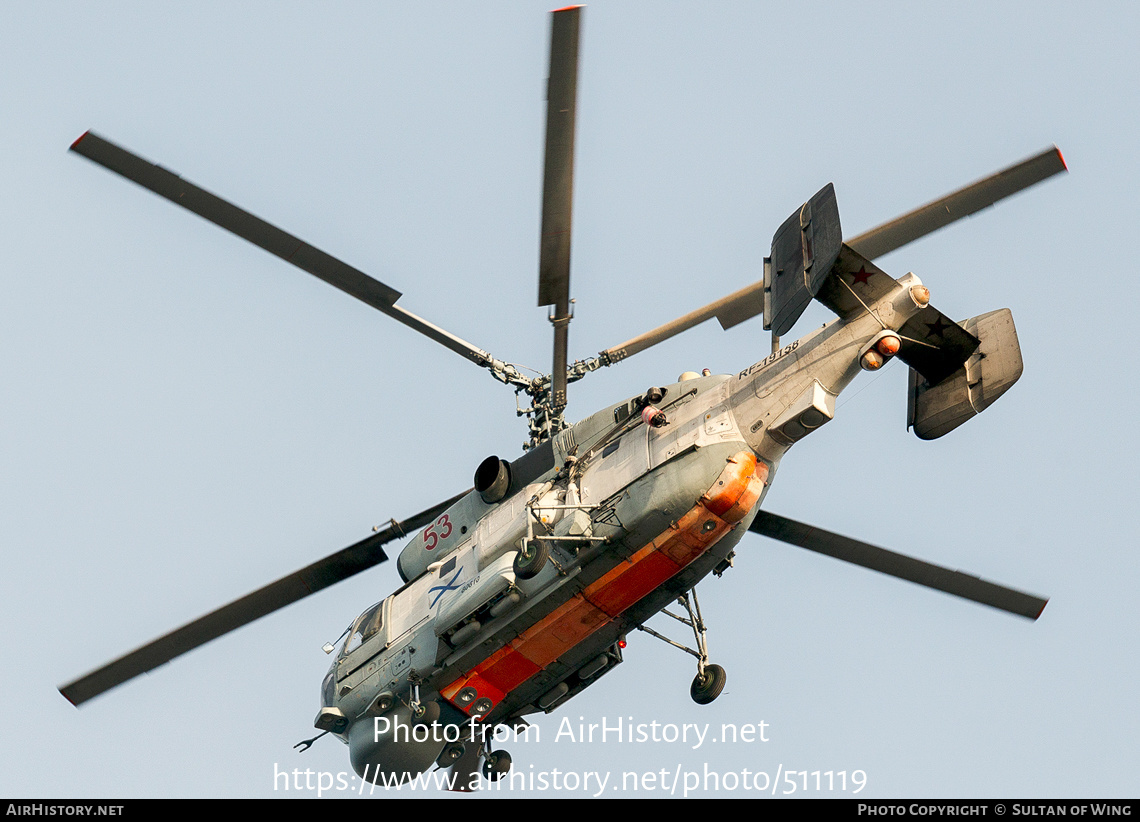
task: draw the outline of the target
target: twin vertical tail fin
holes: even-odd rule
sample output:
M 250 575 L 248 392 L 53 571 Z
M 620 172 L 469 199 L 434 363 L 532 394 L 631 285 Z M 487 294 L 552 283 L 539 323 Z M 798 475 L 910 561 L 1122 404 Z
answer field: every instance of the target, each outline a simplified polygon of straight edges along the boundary
M 824 286 L 843 248 L 841 224 L 833 185 L 829 183 L 784 222 L 773 237 L 770 257 L 764 259 L 764 300 L 763 307 L 764 327 L 777 336 L 785 334 L 795 323 Z
M 983 411 L 1009 389 L 1022 374 L 1023 363 L 1013 318 L 1009 309 L 1000 309 L 966 320 L 962 325 L 965 331 L 977 337 L 979 345 L 952 374 L 938 382 L 931 382 L 912 367 L 909 378 L 907 423 L 921 439 L 931 440 L 942 436 Z

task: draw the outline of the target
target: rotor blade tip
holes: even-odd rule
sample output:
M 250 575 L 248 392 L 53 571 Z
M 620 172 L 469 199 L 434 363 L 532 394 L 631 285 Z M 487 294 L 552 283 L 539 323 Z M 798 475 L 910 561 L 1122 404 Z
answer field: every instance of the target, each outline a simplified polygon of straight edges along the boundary
M 1068 170 L 1067 162 L 1066 162 L 1060 149 L 1056 146 L 1053 147 L 1066 173 Z
M 584 5 L 572 5 L 552 10 L 551 14 L 556 13 L 570 11 L 579 9 L 584 8 Z
M 76 150 L 78 145 L 90 134 L 90 130 L 84 132 L 81 136 L 74 141 L 69 148 L 69 150 Z
M 78 703 L 75 702 L 67 692 L 64 687 L 60 687 L 58 690 L 65 699 L 74 706 L 78 708 Z
M 1035 622 L 1041 615 L 1048 604 L 1048 600 L 1045 600 L 1042 605 L 1041 608 L 1033 618 Z

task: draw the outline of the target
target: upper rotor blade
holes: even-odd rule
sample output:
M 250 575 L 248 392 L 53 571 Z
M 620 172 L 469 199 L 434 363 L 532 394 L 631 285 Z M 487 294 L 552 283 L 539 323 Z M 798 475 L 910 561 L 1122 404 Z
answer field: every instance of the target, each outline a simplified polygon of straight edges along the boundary
M 715 316 L 725 330 L 762 312 L 764 282 L 759 281 L 732 294 L 614 347 L 602 351 L 599 356 L 605 364 L 612 364 L 679 334 Z
M 1045 599 L 992 583 L 970 575 L 900 554 L 761 510 L 749 529 L 753 532 L 941 591 L 971 600 L 1035 620 L 1039 617 L 1047 603 Z
M 547 113 L 541 235 L 538 306 L 555 305 L 568 300 L 573 183 L 573 175 L 579 33 L 582 6 L 556 10 L 552 15 L 551 51 L 547 98 Z
M 395 305 L 401 293 L 317 248 L 185 180 L 160 166 L 153 164 L 89 131 L 72 144 L 71 150 L 181 206 L 315 276 L 388 315 L 479 365 L 485 365 L 492 359 L 488 353 Z
M 1059 148 L 1053 147 L 950 194 L 846 241 L 847 245 L 866 258 L 873 260 L 964 217 L 969 216 L 1005 198 L 1061 172 L 1068 171 Z
M 322 559 L 206 615 L 59 688 L 62 695 L 77 706 L 108 690 L 248 623 L 385 561 L 387 556 L 380 546 L 425 526 L 465 494 L 461 494 L 400 522 L 393 520 L 389 526 L 357 543 Z
M 566 405 L 568 342 L 568 327 L 570 320 L 570 263 L 576 97 L 581 6 L 558 9 L 552 15 L 551 49 L 547 99 L 547 115 L 539 270 L 539 306 L 553 305 L 554 339 L 552 372 L 552 405 L 559 410 Z
M 978 211 L 1067 169 L 1059 149 L 1054 147 L 845 242 L 851 248 L 867 259 L 872 260 L 953 222 Z M 763 312 L 763 282 L 760 281 L 621 344 L 600 352 L 599 356 L 603 364 L 612 364 L 679 334 L 715 316 L 725 330 Z

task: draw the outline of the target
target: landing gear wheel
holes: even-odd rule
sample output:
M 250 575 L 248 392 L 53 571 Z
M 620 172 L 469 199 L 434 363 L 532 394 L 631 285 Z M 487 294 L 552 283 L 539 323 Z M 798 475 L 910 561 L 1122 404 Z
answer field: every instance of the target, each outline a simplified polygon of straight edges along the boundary
M 504 750 L 497 750 L 488 755 L 482 767 L 483 776 L 492 782 L 497 782 L 508 773 L 511 767 L 511 758 L 509 753 Z
M 720 666 L 715 664 L 707 664 L 703 675 L 699 673 L 694 679 L 690 691 L 692 699 L 698 704 L 710 704 L 720 695 L 726 683 L 727 677 L 725 670 Z
M 466 751 L 465 745 L 460 742 L 455 742 L 447 745 L 436 760 L 436 764 L 441 768 L 447 768 L 454 764 L 463 756 Z
M 529 540 L 518 553 L 514 560 L 513 567 L 516 577 L 520 579 L 530 579 L 536 576 L 543 568 L 550 557 L 550 544 L 543 540 Z
M 435 722 L 440 718 L 441 712 L 441 708 L 438 702 L 433 701 L 421 704 L 418 710 L 414 710 L 412 716 L 413 723 L 417 725 L 429 725 Z

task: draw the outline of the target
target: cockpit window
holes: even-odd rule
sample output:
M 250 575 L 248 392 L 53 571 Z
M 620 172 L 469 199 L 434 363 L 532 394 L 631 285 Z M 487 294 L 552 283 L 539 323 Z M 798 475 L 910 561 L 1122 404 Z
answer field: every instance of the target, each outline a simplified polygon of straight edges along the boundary
M 359 616 L 350 628 L 341 653 L 342 657 L 351 653 L 378 633 L 382 625 L 382 609 L 383 601 L 374 605 Z

